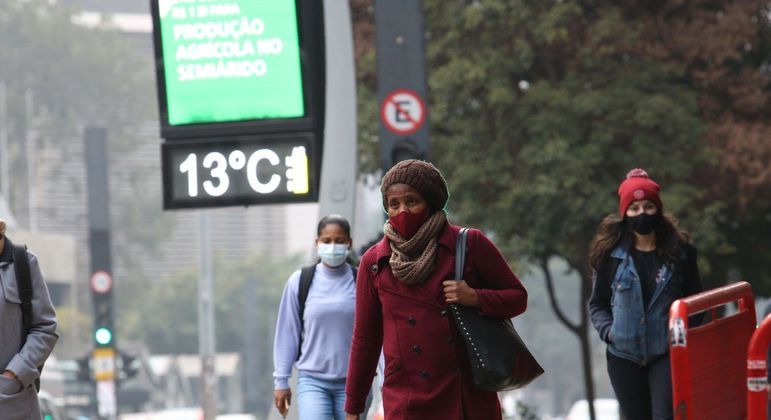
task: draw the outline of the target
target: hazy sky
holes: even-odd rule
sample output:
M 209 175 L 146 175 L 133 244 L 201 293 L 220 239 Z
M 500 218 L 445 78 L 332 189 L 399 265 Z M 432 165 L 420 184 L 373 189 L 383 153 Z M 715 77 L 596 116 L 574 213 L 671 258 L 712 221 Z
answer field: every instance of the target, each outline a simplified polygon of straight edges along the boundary
M 149 13 L 149 0 L 57 0 L 63 4 L 72 5 L 88 11 L 112 12 L 129 13 Z

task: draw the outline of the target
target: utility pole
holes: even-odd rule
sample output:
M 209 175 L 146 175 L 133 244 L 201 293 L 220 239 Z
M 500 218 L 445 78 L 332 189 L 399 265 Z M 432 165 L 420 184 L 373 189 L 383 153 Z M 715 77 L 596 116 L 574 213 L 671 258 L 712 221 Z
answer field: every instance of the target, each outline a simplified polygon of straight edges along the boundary
M 429 150 L 427 96 L 424 13 L 422 0 L 374 0 L 375 11 L 377 84 L 377 93 L 380 104 L 380 123 L 379 136 L 381 168 L 386 171 L 397 162 L 408 159 L 418 159 L 429 160 Z
M 111 228 L 109 210 L 109 190 L 107 144 L 107 133 L 105 128 L 87 127 L 85 131 L 85 148 L 87 173 L 89 230 L 89 245 L 91 260 L 91 275 L 90 282 L 94 312 L 93 331 L 94 349 L 91 357 L 93 376 L 96 388 L 98 420 L 113 420 L 117 418 L 116 365 L 116 350 L 113 313 L 113 286 L 111 256 Z
M 353 58 L 353 40 L 348 1 L 324 0 L 324 27 L 326 43 L 326 108 L 319 202 L 319 215 L 340 214 L 354 224 L 354 211 L 357 163 L 357 123 L 354 56 Z
M 216 353 L 214 310 L 213 281 L 211 253 L 210 216 L 208 210 L 198 210 L 199 264 L 198 302 L 199 306 L 198 316 L 199 334 L 199 351 L 202 365 L 201 378 L 201 398 L 204 414 L 204 420 L 215 420 L 217 413 L 217 379 L 215 367 Z

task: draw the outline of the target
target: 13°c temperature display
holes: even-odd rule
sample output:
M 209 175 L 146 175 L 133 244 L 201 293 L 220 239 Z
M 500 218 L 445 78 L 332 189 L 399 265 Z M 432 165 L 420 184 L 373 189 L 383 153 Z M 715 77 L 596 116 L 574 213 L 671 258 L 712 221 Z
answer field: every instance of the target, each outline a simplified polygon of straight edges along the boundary
M 258 143 L 241 140 L 218 143 L 165 143 L 162 150 L 164 162 L 164 207 L 172 208 L 231 205 L 235 202 L 246 204 L 313 201 L 316 195 L 314 166 L 309 143 L 293 137 L 292 140 L 269 143 Z

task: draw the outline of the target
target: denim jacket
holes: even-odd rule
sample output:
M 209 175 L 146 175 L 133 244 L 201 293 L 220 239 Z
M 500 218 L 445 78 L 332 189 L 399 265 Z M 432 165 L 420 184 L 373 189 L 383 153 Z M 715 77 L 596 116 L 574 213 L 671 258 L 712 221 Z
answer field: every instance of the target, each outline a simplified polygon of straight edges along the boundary
M 683 296 L 683 287 L 682 264 L 663 264 L 657 274 L 655 290 L 647 307 L 643 308 L 643 303 L 641 283 L 631 254 L 623 246 L 618 246 L 611 252 L 610 256 L 619 260 L 616 270 L 611 279 L 611 301 L 612 322 L 610 326 L 608 350 L 614 355 L 643 365 L 651 360 L 668 353 L 668 321 L 669 309 L 672 303 Z M 684 252 L 681 260 L 685 258 Z

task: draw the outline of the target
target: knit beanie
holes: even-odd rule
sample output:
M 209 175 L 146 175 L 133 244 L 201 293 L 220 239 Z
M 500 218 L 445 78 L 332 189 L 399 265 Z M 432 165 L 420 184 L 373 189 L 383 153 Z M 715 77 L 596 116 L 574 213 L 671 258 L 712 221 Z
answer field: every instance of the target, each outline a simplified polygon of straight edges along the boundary
M 382 180 L 381 186 L 384 208 L 387 208 L 386 197 L 386 192 L 392 185 L 401 183 L 406 184 L 417 190 L 426 201 L 429 207 L 430 213 L 433 213 L 444 208 L 448 200 L 449 195 L 447 185 L 445 180 L 437 168 L 429 162 L 413 159 L 398 162 L 386 172 Z
M 622 218 L 625 214 L 627 209 L 632 202 L 640 200 L 647 199 L 654 203 L 657 207 L 660 213 L 664 209 L 659 194 L 660 187 L 656 182 L 649 178 L 647 172 L 640 168 L 636 168 L 628 172 L 625 180 L 618 186 L 619 206 L 619 211 Z

